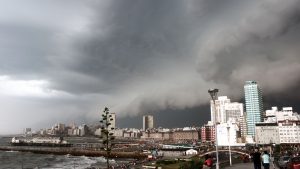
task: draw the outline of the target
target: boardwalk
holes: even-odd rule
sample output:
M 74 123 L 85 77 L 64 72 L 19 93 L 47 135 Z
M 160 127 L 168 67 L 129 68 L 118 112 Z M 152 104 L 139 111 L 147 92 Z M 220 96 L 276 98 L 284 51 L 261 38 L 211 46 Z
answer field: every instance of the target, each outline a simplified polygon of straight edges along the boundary
M 224 169 L 253 169 L 254 168 L 253 163 L 238 163 L 240 164 L 235 164 L 232 166 L 225 167 Z M 270 169 L 273 169 L 273 167 L 271 164 Z M 279 169 L 277 167 L 274 169 Z M 263 167 L 261 168 L 263 169 Z

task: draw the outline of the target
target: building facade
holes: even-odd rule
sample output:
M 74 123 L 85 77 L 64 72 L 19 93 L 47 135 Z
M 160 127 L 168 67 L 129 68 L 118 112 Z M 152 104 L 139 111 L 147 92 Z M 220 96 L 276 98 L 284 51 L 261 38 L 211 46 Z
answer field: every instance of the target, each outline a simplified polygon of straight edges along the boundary
M 255 131 L 256 129 L 255 136 L 256 144 L 278 144 L 280 143 L 279 136 L 278 124 L 277 123 L 273 123 L 263 122 L 261 123 L 256 123 Z
M 213 122 L 208 122 L 208 124 L 205 124 L 205 125 L 201 127 L 201 142 L 205 143 L 206 142 L 215 142 L 215 128 L 213 124 L 211 123 Z
M 298 120 L 285 120 L 281 121 L 278 121 L 278 125 L 279 135 L 280 143 L 283 144 L 291 144 L 300 143 L 300 121 Z
M 247 136 L 247 124 L 246 117 L 246 113 L 244 113 L 244 115 L 239 117 L 238 124 L 240 131 L 241 138 L 241 142 L 245 142 L 245 140 Z
M 236 123 L 223 123 L 217 126 L 218 141 L 218 145 L 221 146 L 237 145 L 237 141 L 239 136 L 238 133 L 239 133 L 239 129 Z
M 154 128 L 154 119 L 152 115 L 147 115 L 143 116 L 143 129 L 145 132 L 145 130 Z
M 199 140 L 200 136 L 199 132 L 196 130 L 177 130 L 173 132 L 172 137 L 173 140 L 195 140 L 193 141 Z
M 230 103 L 230 99 L 225 96 L 221 96 L 216 100 L 215 101 L 215 106 L 214 108 L 214 103 L 212 99 L 211 102 L 211 121 L 214 123 L 216 119 L 216 123 L 221 123 L 226 122 L 226 116 L 225 105 L 229 103 Z
M 255 136 L 255 124 L 261 122 L 262 122 L 263 109 L 263 105 L 262 96 L 261 90 L 258 85 L 255 81 L 246 81 L 245 85 L 244 86 L 245 100 L 247 116 L 247 134 L 253 136 Z
M 240 116 L 244 114 L 243 108 L 243 104 L 242 103 L 232 102 L 231 101 L 227 96 L 221 96 L 216 100 L 215 101 L 215 108 L 213 100 L 211 100 L 211 120 L 213 124 L 216 118 L 216 123 L 226 123 L 230 120 L 235 119 L 236 121 L 238 120 Z M 216 114 L 215 112 L 216 110 Z
M 234 102 L 230 103 L 229 103 L 225 105 L 226 122 L 231 121 L 238 121 L 240 117 L 244 115 L 244 110 L 243 110 L 244 108 L 242 103 Z

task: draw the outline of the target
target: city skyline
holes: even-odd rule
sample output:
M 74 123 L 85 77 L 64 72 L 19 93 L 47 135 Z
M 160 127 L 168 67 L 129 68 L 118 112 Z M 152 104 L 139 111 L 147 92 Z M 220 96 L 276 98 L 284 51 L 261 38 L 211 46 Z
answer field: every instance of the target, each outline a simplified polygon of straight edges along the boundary
M 263 90 L 265 109 L 274 106 L 290 106 L 299 111 L 300 94 L 298 89 L 300 80 L 298 74 L 300 70 L 300 31 L 299 26 L 300 0 L 288 0 L 283 3 L 278 0 L 271 1 L 265 0 L 242 1 L 236 0 L 221 2 L 215 0 L 191 1 L 174 0 L 158 1 L 112 0 L 90 1 L 40 1 L 32 0 L 23 2 L 13 1 L 0 2 L 0 59 L 0 95 L 1 103 L 0 134 L 18 133 L 25 127 L 40 128 L 59 122 L 94 123 L 99 121 L 101 110 L 106 106 L 118 116 L 120 127 L 127 126 L 131 127 L 142 126 L 141 117 L 150 111 L 155 118 L 155 125 L 164 127 L 201 125 L 210 119 L 210 97 L 206 91 L 210 88 L 220 88 L 218 95 L 225 95 L 238 102 L 244 103 L 243 85 L 246 80 L 257 81 Z

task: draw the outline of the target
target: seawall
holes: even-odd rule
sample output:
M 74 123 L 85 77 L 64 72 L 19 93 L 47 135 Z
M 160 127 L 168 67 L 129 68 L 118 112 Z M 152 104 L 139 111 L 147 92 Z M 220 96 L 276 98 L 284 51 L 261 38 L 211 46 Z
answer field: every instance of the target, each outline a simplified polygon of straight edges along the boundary
M 97 150 L 83 149 L 71 147 L 44 147 L 24 146 L 0 146 L 0 150 L 5 151 L 14 151 L 29 152 L 43 154 L 49 154 L 64 155 L 71 154 L 69 155 L 80 156 L 96 156 L 94 157 L 101 156 L 106 156 L 106 152 L 104 151 Z M 144 159 L 148 157 L 144 154 L 139 152 L 124 152 L 112 151 L 110 155 L 110 158 L 125 158 Z

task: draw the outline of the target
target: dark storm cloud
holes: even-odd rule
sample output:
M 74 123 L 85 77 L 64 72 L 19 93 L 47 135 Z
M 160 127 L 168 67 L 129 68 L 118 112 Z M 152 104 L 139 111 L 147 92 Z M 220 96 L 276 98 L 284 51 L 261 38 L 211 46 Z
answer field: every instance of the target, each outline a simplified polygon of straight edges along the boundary
M 106 10 L 93 18 L 94 19 L 87 34 L 83 34 L 74 45 L 78 50 L 77 59 L 77 64 L 71 65 L 71 69 L 78 72 L 90 75 L 98 79 L 106 85 L 113 89 L 119 86 L 119 83 L 130 81 L 137 76 L 155 76 L 164 66 L 168 62 L 176 62 L 176 60 L 182 58 L 191 54 L 186 45 L 191 37 L 187 36 L 191 28 L 188 26 L 190 21 L 187 13 L 186 6 L 182 1 L 174 1 L 174 3 L 151 1 L 132 1 L 132 3 L 124 1 L 121 2 L 113 1 Z M 101 84 L 96 86 L 101 91 Z M 104 30 L 105 34 L 102 36 Z M 100 16 L 105 15 L 105 17 Z
M 152 110 L 151 111 L 168 108 L 179 108 L 192 107 L 207 101 L 206 97 L 201 96 L 202 92 L 206 94 L 206 90 L 198 92 L 200 87 L 208 88 L 210 83 L 204 82 L 202 79 L 201 74 L 197 74 L 195 67 L 196 55 L 195 50 L 199 48 L 196 43 L 202 37 L 204 32 L 215 24 L 209 20 L 219 17 L 218 13 L 225 14 L 227 9 L 230 9 L 230 3 L 217 3 L 210 1 L 188 1 L 190 2 L 179 1 L 109 1 L 107 8 L 99 11 L 95 14 L 89 26 L 88 31 L 74 38 L 73 46 L 75 51 L 74 57 L 77 59 L 67 67 L 74 72 L 84 75 L 88 75 L 92 82 L 79 78 L 71 79 L 62 77 L 63 82 L 58 84 L 57 88 L 74 92 L 95 92 L 115 95 L 123 97 L 117 107 L 123 105 L 117 110 L 135 114 L 141 112 Z M 232 4 L 241 5 L 238 1 L 232 1 Z M 234 12 L 229 12 L 228 17 L 233 16 Z M 91 87 L 83 88 L 80 84 Z M 72 85 L 68 84 L 72 81 Z M 176 95 L 173 91 L 177 91 Z
M 227 95 L 236 100 L 241 100 L 243 93 L 243 85 L 245 80 L 256 80 L 262 87 L 268 102 L 272 102 L 271 97 L 285 93 L 294 104 L 297 97 L 288 90 L 298 88 L 300 67 L 299 47 L 300 45 L 299 0 L 288 0 L 283 2 L 278 0 L 231 1 L 195 0 L 184 1 L 180 0 L 150 1 L 128 0 L 111 0 L 91 1 L 47 1 L 43 2 L 29 1 L 23 6 L 14 1 L 10 1 L 5 8 L 1 7 L 0 24 L 0 67 L 0 80 L 41 80 L 43 89 L 38 94 L 51 95 L 39 100 L 32 99 L 31 96 L 24 97 L 32 103 L 18 101 L 20 108 L 13 108 L 7 105 L 5 110 L 13 112 L 9 119 L 17 117 L 20 112 L 25 109 L 31 112 L 30 116 L 34 116 L 35 112 L 43 112 L 43 117 L 51 117 L 49 123 L 53 122 L 60 118 L 59 114 L 63 112 L 69 115 L 61 117 L 63 121 L 70 121 L 69 116 L 73 119 L 95 119 L 102 107 L 108 106 L 120 116 L 134 116 L 153 112 L 156 116 L 164 118 L 171 112 L 179 119 L 174 119 L 174 124 L 184 118 L 181 113 L 187 114 L 187 119 L 203 119 L 208 120 L 207 107 L 209 100 L 207 89 L 213 87 L 220 87 L 220 95 Z M 199 111 L 199 114 L 183 113 L 188 111 L 193 112 Z M 44 120 L 40 115 L 39 123 Z M 72 103 L 77 106 L 72 107 Z
M 299 1 L 288 1 L 281 6 L 279 1 L 259 1 L 251 3 L 243 3 L 236 1 L 232 1 L 224 3 L 218 3 L 214 1 L 190 1 L 186 2 L 182 1 L 147 1 L 143 2 L 139 1 L 121 2 L 113 1 L 108 5 L 108 9 L 104 10 L 104 14 L 100 12 L 99 16 L 106 15 L 98 20 L 98 14 L 91 25 L 87 38 L 82 38 L 74 45 L 79 49 L 78 64 L 72 65 L 73 69 L 93 76 L 102 83 L 88 90 L 103 92 L 127 89 L 127 85 L 143 85 L 142 89 L 150 91 L 160 90 L 155 96 L 150 92 L 131 89 L 136 96 L 125 101 L 131 102 L 128 107 L 136 107 L 128 110 L 136 112 L 153 111 L 159 109 L 192 107 L 207 101 L 199 96 L 204 94 L 206 90 L 200 91 L 198 96 L 192 95 L 190 92 L 208 88 L 215 83 L 222 87 L 225 94 L 241 97 L 242 86 L 245 80 L 257 80 L 265 89 L 266 93 L 279 92 L 292 85 L 287 81 L 298 81 L 298 77 L 294 75 L 299 71 L 298 47 L 290 50 L 289 46 L 299 42 L 299 38 L 294 36 L 298 32 L 297 27 L 299 20 Z M 192 80 L 187 84 L 171 87 L 177 82 L 167 78 L 181 72 L 183 76 L 194 76 L 192 77 L 177 77 L 181 80 Z M 272 83 L 276 81 L 272 73 L 282 76 L 280 82 Z M 198 60 L 198 74 L 193 74 L 194 68 Z M 198 103 L 183 103 L 185 99 L 198 101 Z M 178 91 L 177 95 L 173 95 L 172 91 Z M 267 73 L 267 77 L 263 76 L 261 72 Z M 179 90 L 183 90 L 186 94 L 181 94 Z M 173 84 L 165 83 L 160 81 L 168 81 Z M 286 39 L 290 39 L 290 43 L 286 43 Z M 291 77 L 283 76 L 290 73 Z M 192 82 L 193 78 L 200 79 Z M 148 82 L 153 86 L 147 86 Z
M 204 44 L 203 50 L 199 51 L 200 59 L 205 55 L 209 55 L 211 58 L 210 62 L 213 67 L 209 67 L 207 63 L 199 61 L 200 64 L 199 69 L 205 79 L 232 86 L 232 89 L 236 87 L 235 83 L 240 84 L 249 79 L 258 80 L 265 88 L 265 93 L 279 92 L 291 87 L 295 83 L 289 83 L 299 81 L 298 71 L 300 73 L 300 67 L 299 48 L 294 46 L 299 46 L 299 41 L 300 5 L 300 1 L 287 1 L 287 3 L 279 5 L 281 1 L 262 1 L 256 5 L 255 9 L 238 20 L 233 25 L 225 27 L 208 38 L 208 43 Z

